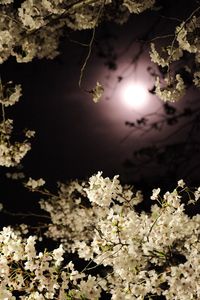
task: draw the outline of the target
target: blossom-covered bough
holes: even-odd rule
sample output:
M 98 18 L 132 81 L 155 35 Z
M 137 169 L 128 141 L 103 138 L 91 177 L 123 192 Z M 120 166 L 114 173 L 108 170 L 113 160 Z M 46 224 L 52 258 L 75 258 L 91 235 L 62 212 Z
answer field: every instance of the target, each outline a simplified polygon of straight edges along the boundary
M 35 57 L 40 59 L 45 58 L 53 59 L 59 54 L 58 47 L 60 38 L 64 35 L 67 29 L 79 30 L 92 29 L 93 31 L 91 42 L 88 45 L 88 54 L 82 68 L 80 78 L 79 85 L 81 85 L 81 81 L 85 67 L 90 55 L 94 37 L 95 29 L 102 21 L 111 20 L 121 24 L 127 21 L 131 13 L 138 14 L 157 5 L 155 0 L 123 0 L 119 1 L 113 0 L 41 0 L 27 0 L 23 1 L 3 0 L 0 4 L 0 63 L 2 63 L 12 56 L 16 57 L 17 62 L 29 62 Z M 196 87 L 200 85 L 199 81 L 200 47 L 199 37 L 200 19 L 199 15 L 200 7 L 198 6 L 186 20 L 176 27 L 174 34 L 171 35 L 171 40 L 167 39 L 167 43 L 157 52 L 154 42 L 151 43 L 151 48 L 150 55 L 153 62 L 162 67 L 167 67 L 168 71 L 165 79 L 162 83 L 156 78 L 156 93 L 163 101 L 177 101 L 184 95 L 186 86 L 180 74 L 173 74 L 171 66 L 176 62 L 181 60 L 184 55 L 189 53 L 191 57 L 189 64 L 184 66 L 185 70 L 190 74 Z M 97 98 L 97 93 L 93 93 L 95 103 L 101 96 L 103 92 L 99 92 Z
M 67 299 L 84 299 L 84 297 L 90 299 L 90 295 L 97 297 L 100 295 L 100 289 L 98 286 L 96 278 L 91 276 L 87 276 L 82 272 L 81 274 L 75 270 L 72 261 L 65 265 L 61 266 L 62 261 L 64 260 L 63 256 L 64 252 L 62 245 L 58 248 L 50 252 L 46 251 L 37 253 L 35 246 L 36 240 L 36 236 L 30 236 L 25 240 L 22 239 L 19 234 L 15 233 L 10 227 L 4 227 L 0 234 L 0 263 L 1 267 L 0 272 L 0 299 L 29 299 L 33 300 L 46 299 L 58 299 L 62 300 Z
M 29 139 L 34 136 L 35 132 L 30 130 L 26 130 L 25 134 L 25 138 L 23 142 L 11 142 L 11 137 L 13 129 L 13 120 L 6 118 L 6 108 L 13 105 L 18 102 L 21 95 L 21 85 L 14 85 L 10 82 L 4 86 L 0 81 L 0 103 L 2 110 L 2 120 L 0 124 L 0 166 L 10 167 L 18 165 L 22 159 L 31 148 L 30 144 Z
M 37 253 L 35 245 L 36 241 L 36 236 L 24 237 L 27 232 L 27 226 L 21 226 L 21 234 L 8 227 L 4 227 L 0 233 L 1 299 L 18 299 L 16 295 L 20 295 L 20 299 L 101 299 L 102 290 L 111 295 L 111 299 L 150 299 L 156 296 L 163 296 L 168 300 L 175 299 L 179 300 L 194 299 L 200 299 L 200 279 L 199 275 L 200 249 L 200 215 L 189 217 L 185 212 L 186 206 L 197 204 L 200 197 L 200 188 L 191 191 L 185 184 L 183 180 L 179 181 L 176 188 L 171 192 L 167 192 L 162 196 L 159 188 L 153 190 L 151 198 L 154 202 L 149 213 L 137 212 L 137 206 L 143 199 L 141 192 L 135 190 L 129 186 L 121 186 L 117 175 L 112 179 L 102 177 L 102 173 L 98 172 L 86 182 L 74 181 L 68 184 L 60 184 L 58 195 L 52 196 L 45 200 L 40 201 L 41 208 L 48 212 L 51 220 L 46 226 L 45 236 L 61 243 L 58 249 Z M 77 253 L 79 257 L 88 262 L 82 270 L 76 271 L 72 262 L 64 263 L 64 253 Z M 42 192 L 41 179 L 33 182 L 32 189 Z M 102 271 L 97 276 L 91 276 L 90 271 L 100 267 Z
M 127 185 L 122 186 L 117 175 L 113 179 L 103 177 L 101 171 L 86 181 L 73 181 L 68 184 L 60 184 L 57 195 L 53 195 L 44 188 L 45 181 L 41 178 L 37 180 L 30 178 L 23 183 L 31 191 L 40 192 L 44 197 L 40 202 L 41 209 L 45 210 L 50 222 L 44 224 L 44 235 L 60 244 L 55 250 L 46 249 L 39 251 L 37 245 L 43 237 L 29 234 L 29 227 L 23 224 L 17 228 L 5 227 L 0 231 L 0 300 L 12 299 L 39 300 L 53 299 L 82 300 L 102 299 L 105 294 L 113 300 L 155 299 L 179 300 L 200 299 L 200 215 L 189 216 L 186 212 L 188 205 L 197 205 L 200 198 L 200 187 L 190 190 L 181 179 L 174 190 L 161 195 L 160 188 L 153 189 L 151 198 L 152 204 L 150 212 L 139 211 L 136 206 L 143 201 L 142 193 Z M 67 0 L 28 0 L 22 1 L 2 0 L 0 4 L 0 64 L 13 55 L 19 63 L 31 62 L 33 58 L 46 58 L 53 59 L 58 53 L 59 40 L 68 28 L 75 30 L 92 29 L 92 38 L 88 46 L 88 54 L 81 70 L 79 85 L 80 87 L 83 73 L 91 52 L 96 28 L 102 21 L 111 20 L 123 24 L 132 12 L 138 14 L 155 5 L 155 0 Z M 159 52 L 152 42 L 150 55 L 153 62 L 167 70 L 165 78 L 155 78 L 155 92 L 163 101 L 177 101 L 185 94 L 186 84 L 180 74 L 174 72 L 173 65 L 182 59 L 184 53 L 191 54 L 190 65 L 184 66 L 192 77 L 195 86 L 199 87 L 200 74 L 198 70 L 200 62 L 200 43 L 198 34 L 200 26 L 199 7 L 188 18 L 177 26 L 171 42 Z M 0 83 L 0 104 L 2 108 L 2 119 L 0 125 L 0 166 L 9 167 L 18 165 L 31 147 L 29 141 L 35 131 L 25 130 L 25 140 L 15 143 L 11 137 L 13 129 L 13 120 L 7 118 L 7 109 L 18 101 L 21 95 L 21 85 Z M 94 102 L 98 102 L 103 93 L 103 88 L 98 81 L 96 87 L 88 92 L 92 94 Z M 68 253 L 72 253 L 85 261 L 84 267 L 76 269 L 72 261 L 68 260 Z M 91 272 L 99 268 L 96 275 Z M 22 173 L 19 177 L 24 178 Z M 0 209 L 4 209 L 0 204 Z
M 149 8 L 154 4 L 155 0 L 141 1 L 133 1 L 125 0 L 121 1 L 103 0 L 41 0 L 29 0 L 23 1 L 20 5 L 14 3 L 18 1 L 11 0 L 9 1 L 1 1 L 0 6 L 1 12 L 0 16 L 1 24 L 1 53 L 0 62 L 5 61 L 10 55 L 15 56 L 18 62 L 26 62 L 31 61 L 34 57 L 43 58 L 43 57 L 52 58 L 58 54 L 58 47 L 59 39 L 66 27 L 76 30 L 91 29 L 97 26 L 102 20 L 114 20 L 115 22 L 124 23 L 128 18 L 131 13 L 139 13 Z
M 200 19 L 199 15 L 200 7 L 198 7 L 187 19 L 178 26 L 176 28 L 174 35 L 172 35 L 172 42 L 162 47 L 160 53 L 156 49 L 154 43 L 151 43 L 151 48 L 150 55 L 152 61 L 163 68 L 166 67 L 167 71 L 166 77 L 161 85 L 159 78 L 156 79 L 155 88 L 156 86 L 155 92 L 159 98 L 165 101 L 175 102 L 181 99 L 185 93 L 186 87 L 182 78 L 180 74 L 176 74 L 176 70 L 174 71 L 172 67 L 174 63 L 178 61 L 180 63 L 183 56 L 189 54 L 190 58 L 186 64 L 184 60 L 184 69 L 187 74 L 191 77 L 195 86 L 199 88 L 200 82 L 199 83 L 200 76 L 199 72 L 200 60 L 200 40 L 199 36 L 200 24 Z M 175 76 L 170 74 L 175 72 Z

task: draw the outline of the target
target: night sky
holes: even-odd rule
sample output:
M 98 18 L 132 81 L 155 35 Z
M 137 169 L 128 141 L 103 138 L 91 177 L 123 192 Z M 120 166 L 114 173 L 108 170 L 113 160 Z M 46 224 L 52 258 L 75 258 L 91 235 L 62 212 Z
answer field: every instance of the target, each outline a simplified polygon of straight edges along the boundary
M 139 130 L 135 131 L 133 127 L 126 126 L 124 122 L 135 122 L 148 114 L 152 114 L 154 122 L 160 118 L 155 113 L 164 114 L 163 103 L 154 95 L 148 92 L 148 100 L 142 108 L 127 105 L 123 99 L 122 94 L 123 86 L 133 81 L 140 82 L 146 87 L 146 91 L 151 90 L 153 86 L 153 79 L 149 72 L 153 69 L 158 72 L 157 68 L 152 64 L 148 55 L 148 47 L 144 42 L 142 49 L 139 41 L 150 40 L 158 34 L 165 34 L 173 30 L 177 23 L 159 15 L 174 17 L 186 18 L 197 2 L 193 1 L 185 6 L 182 1 L 165 1 L 164 8 L 160 11 L 145 12 L 141 15 L 131 17 L 127 24 L 122 26 L 109 23 L 103 24 L 98 28 L 92 53 L 85 71 L 83 79 L 83 89 L 91 90 L 95 85 L 96 81 L 100 81 L 105 87 L 105 93 L 101 103 L 95 104 L 90 96 L 78 87 L 78 83 L 81 67 L 87 54 L 87 49 L 72 41 L 89 42 L 91 35 L 91 31 L 77 32 L 68 31 L 60 46 L 61 53 L 55 60 L 38 60 L 25 64 L 19 64 L 12 58 L 2 65 L 0 71 L 3 82 L 9 80 L 22 84 L 23 94 L 20 101 L 12 108 L 7 109 L 8 115 L 14 118 L 16 132 L 20 132 L 24 127 L 37 131 L 32 143 L 32 149 L 23 160 L 24 171 L 28 177 L 37 178 L 43 177 L 50 188 L 54 188 L 57 182 L 77 178 L 85 179 L 100 170 L 107 176 L 119 174 L 123 182 L 129 182 L 143 188 L 153 188 L 159 186 L 167 187 L 176 185 L 175 180 L 182 178 L 196 185 L 199 181 L 199 148 L 192 148 L 187 151 L 187 156 L 178 148 L 174 150 L 178 157 L 172 157 L 165 150 L 161 156 L 159 164 L 154 162 L 155 156 L 150 157 L 150 164 L 133 155 L 135 151 L 147 147 L 159 147 L 165 143 L 185 142 L 188 138 L 191 127 L 198 123 L 197 118 L 191 122 L 191 118 L 183 118 L 173 125 L 165 125 L 161 131 L 151 130 L 144 134 Z M 200 93 L 191 87 L 182 101 L 171 106 L 180 111 L 190 107 L 198 107 Z M 198 130 L 194 130 L 192 139 L 199 141 Z M 11 191 L 4 193 L 6 202 L 11 195 Z M 19 194 L 25 201 L 27 196 L 20 190 Z M 19 196 L 13 189 L 12 196 L 17 200 Z M 187 121 L 190 125 L 178 130 Z M 138 58 L 133 65 L 133 60 L 139 54 Z M 173 170 L 171 166 L 176 162 Z

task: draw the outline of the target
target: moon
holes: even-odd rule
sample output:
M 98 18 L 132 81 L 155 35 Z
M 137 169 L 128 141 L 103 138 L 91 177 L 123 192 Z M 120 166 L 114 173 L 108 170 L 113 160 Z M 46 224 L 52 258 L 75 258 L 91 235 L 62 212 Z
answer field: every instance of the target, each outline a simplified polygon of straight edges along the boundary
M 120 95 L 121 100 L 127 107 L 135 109 L 142 109 L 148 106 L 149 102 L 149 96 L 148 91 L 146 86 L 141 83 L 133 82 L 125 84 L 122 88 L 121 86 L 121 91 Z

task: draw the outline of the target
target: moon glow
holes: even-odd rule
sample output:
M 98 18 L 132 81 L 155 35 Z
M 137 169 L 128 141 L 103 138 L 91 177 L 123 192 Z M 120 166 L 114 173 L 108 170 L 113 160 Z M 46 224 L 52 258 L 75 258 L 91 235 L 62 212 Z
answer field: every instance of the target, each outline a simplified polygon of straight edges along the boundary
M 144 108 L 148 105 L 149 99 L 149 97 L 148 92 L 146 87 L 140 83 L 136 83 L 132 82 L 134 83 L 128 83 L 124 86 L 121 89 L 121 100 L 127 107 L 136 109 L 140 109 Z

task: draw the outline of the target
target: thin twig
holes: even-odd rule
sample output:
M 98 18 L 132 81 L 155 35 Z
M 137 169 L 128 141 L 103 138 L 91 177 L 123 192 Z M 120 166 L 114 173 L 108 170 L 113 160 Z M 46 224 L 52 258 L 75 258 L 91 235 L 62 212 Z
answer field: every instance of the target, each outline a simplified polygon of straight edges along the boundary
M 3 213 L 7 215 L 13 216 L 26 217 L 35 217 L 44 218 L 51 219 L 51 217 L 47 215 L 38 214 L 34 213 L 20 213 L 10 212 L 6 210 L 3 210 Z
M 83 75 L 85 69 L 91 54 L 92 50 L 92 46 L 94 41 L 95 33 L 95 26 L 93 29 L 92 35 L 88 48 L 88 53 L 83 64 L 81 68 L 79 80 L 78 84 L 79 86 L 80 89 L 81 87 L 81 86 Z
M 81 87 L 81 86 L 83 75 L 85 69 L 89 59 L 91 55 L 93 43 L 94 43 L 95 34 L 96 30 L 96 26 L 99 19 L 101 15 L 103 8 L 105 4 L 105 0 L 102 3 L 102 4 L 99 10 L 96 18 L 94 27 L 92 32 L 92 36 L 90 42 L 88 46 L 88 52 L 84 62 L 81 68 L 79 80 L 78 84 L 79 86 L 80 89 Z
M 0 93 L 0 98 L 2 101 L 1 105 L 2 109 L 2 113 L 3 127 L 4 132 L 6 133 L 6 129 L 5 122 L 6 121 L 5 112 L 3 101 L 4 96 L 3 93 L 3 86 L 1 76 L 0 77 L 0 91 L 1 95 Z M 1 139 L 2 137 L 2 131 L 1 133 Z

